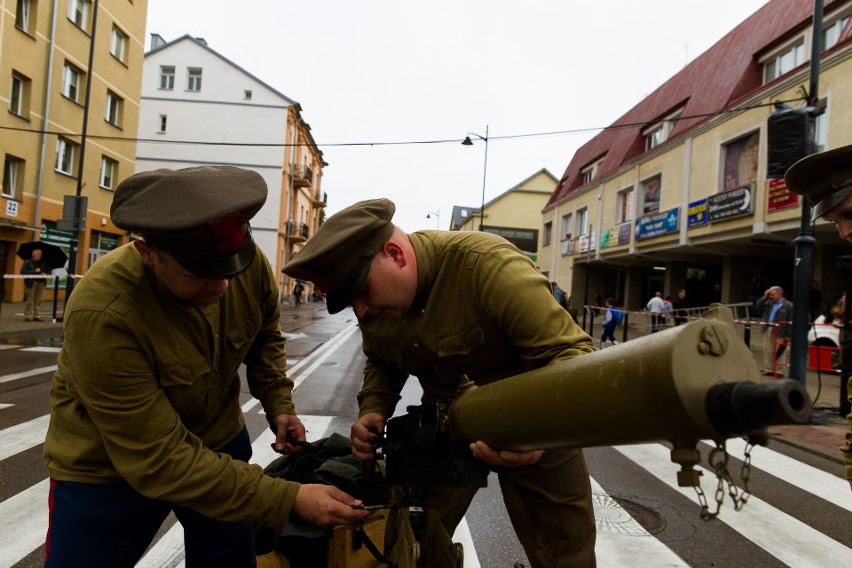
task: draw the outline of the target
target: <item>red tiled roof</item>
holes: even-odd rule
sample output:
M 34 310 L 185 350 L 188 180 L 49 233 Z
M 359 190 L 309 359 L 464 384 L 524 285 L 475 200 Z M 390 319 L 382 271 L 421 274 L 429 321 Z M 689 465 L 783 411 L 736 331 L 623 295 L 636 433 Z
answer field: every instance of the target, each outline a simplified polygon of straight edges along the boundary
M 596 179 L 618 169 L 642 155 L 645 149 L 645 142 L 641 132 L 644 128 L 684 105 L 682 116 L 669 135 L 669 139 L 679 136 L 707 120 L 714 114 L 733 106 L 736 101 L 762 87 L 762 67 L 758 64 L 757 55 L 811 22 L 814 5 L 813 0 L 772 0 L 753 14 L 701 55 L 595 137 L 577 150 L 546 206 L 550 207 L 583 186 L 580 170 L 601 156 L 605 156 L 596 174 Z M 840 41 L 849 40 L 852 33 L 852 26 L 848 26 Z M 829 14 L 830 8 L 839 0 L 826 0 L 824 13 Z

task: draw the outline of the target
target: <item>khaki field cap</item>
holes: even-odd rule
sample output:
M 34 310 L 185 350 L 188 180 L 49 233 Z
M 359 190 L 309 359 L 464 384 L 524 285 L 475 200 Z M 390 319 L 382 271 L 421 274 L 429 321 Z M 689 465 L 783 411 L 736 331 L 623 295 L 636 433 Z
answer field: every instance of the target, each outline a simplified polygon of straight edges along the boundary
M 119 228 L 140 233 L 149 244 L 166 252 L 187 270 L 197 276 L 206 279 L 232 278 L 249 267 L 255 258 L 256 250 L 248 222 L 264 204 L 267 194 L 266 184 L 261 176 L 254 171 L 226 166 L 202 166 L 177 170 L 161 169 L 137 173 L 125 180 L 117 187 L 111 209 L 111 219 Z
M 785 181 L 789 191 L 806 196 L 813 208 L 812 221 L 827 213 L 846 198 L 852 194 L 852 145 L 810 155 L 798 161 L 789 168 L 785 175 Z
M 394 229 L 391 220 L 395 211 L 395 205 L 388 199 L 376 199 L 359 202 L 338 212 L 325 221 L 316 233 L 283 269 L 286 274 L 294 278 L 310 280 L 326 295 L 328 312 L 333 314 L 345 309 L 364 287 L 372 261 L 376 254 L 390 238 Z

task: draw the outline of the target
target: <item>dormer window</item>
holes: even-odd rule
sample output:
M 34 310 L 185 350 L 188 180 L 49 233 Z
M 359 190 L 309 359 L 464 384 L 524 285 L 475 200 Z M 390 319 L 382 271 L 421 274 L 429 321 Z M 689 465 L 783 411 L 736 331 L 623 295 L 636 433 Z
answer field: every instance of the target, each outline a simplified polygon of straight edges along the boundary
M 823 33 L 823 40 L 822 49 L 825 50 L 832 48 L 838 42 L 843 31 L 848 24 L 852 16 L 846 15 L 836 20 L 825 27 Z
M 803 36 L 799 36 L 772 53 L 762 61 L 764 69 L 764 83 L 767 83 L 787 73 L 802 64 L 806 61 L 804 38 Z
M 669 114 L 658 121 L 651 124 L 642 131 L 642 135 L 645 141 L 645 150 L 648 151 L 666 141 L 674 128 L 683 112 L 683 108 L 680 108 Z
M 582 177 L 582 184 L 585 185 L 589 183 L 594 179 L 597 174 L 600 167 L 603 161 L 603 158 L 600 158 L 593 163 L 581 169 L 580 173 Z

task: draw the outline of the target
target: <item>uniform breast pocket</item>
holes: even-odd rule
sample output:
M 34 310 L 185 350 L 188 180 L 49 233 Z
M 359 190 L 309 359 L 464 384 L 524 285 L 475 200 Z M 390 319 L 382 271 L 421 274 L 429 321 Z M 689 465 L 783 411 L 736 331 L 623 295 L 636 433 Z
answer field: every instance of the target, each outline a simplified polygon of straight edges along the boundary
M 260 325 L 260 320 L 258 316 L 254 315 L 235 327 L 228 332 L 227 336 L 232 348 L 239 353 L 239 357 L 240 361 L 252 344 L 258 333 Z
M 173 408 L 183 418 L 189 419 L 203 415 L 207 411 L 210 392 L 209 386 L 210 376 L 210 369 L 206 360 L 200 356 L 194 356 L 163 368 L 160 375 L 160 383 Z
M 454 333 L 443 335 L 437 339 L 437 353 L 439 357 L 450 357 L 470 354 L 474 349 L 484 343 L 484 333 L 480 325 L 472 325 Z

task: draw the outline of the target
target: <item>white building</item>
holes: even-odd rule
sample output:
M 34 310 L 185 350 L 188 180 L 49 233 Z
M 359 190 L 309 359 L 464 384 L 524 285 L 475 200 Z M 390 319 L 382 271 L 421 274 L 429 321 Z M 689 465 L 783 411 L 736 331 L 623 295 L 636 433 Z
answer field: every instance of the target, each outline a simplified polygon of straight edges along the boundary
M 203 39 L 185 36 L 167 43 L 158 34 L 152 34 L 152 46 L 144 61 L 136 172 L 160 168 L 176 169 L 201 165 L 228 165 L 254 170 L 264 178 L 269 190 L 267 201 L 251 223 L 254 238 L 269 259 L 274 270 L 279 271 L 279 236 L 287 222 L 287 211 L 282 209 L 282 181 L 289 155 L 286 151 L 288 112 L 299 109 L 298 104 L 210 48 Z

